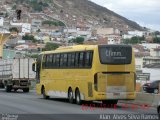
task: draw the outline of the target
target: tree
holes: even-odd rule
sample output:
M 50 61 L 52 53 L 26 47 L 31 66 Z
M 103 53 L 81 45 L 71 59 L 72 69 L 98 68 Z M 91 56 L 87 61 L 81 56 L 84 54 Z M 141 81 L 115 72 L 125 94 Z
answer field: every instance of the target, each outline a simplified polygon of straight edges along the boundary
M 43 50 L 48 51 L 49 51 L 57 49 L 59 46 L 58 44 L 54 43 L 48 43 L 50 42 L 46 43 L 45 49 Z
M 12 9 L 15 10 L 16 10 L 17 6 L 15 5 L 13 5 Z
M 71 43 L 83 44 L 84 40 L 84 38 L 82 37 L 78 37 L 74 39 L 72 39 L 68 42 Z
M 33 35 L 26 35 L 21 37 L 23 38 L 21 39 L 26 40 L 30 40 L 34 43 L 37 41 L 34 37 Z
M 18 33 L 19 32 L 18 28 L 14 27 L 13 27 L 8 30 L 11 32 L 17 32 Z
M 130 39 L 124 39 L 123 42 L 125 44 L 136 44 L 140 43 L 146 39 L 143 37 L 135 36 Z
M 160 37 L 154 37 L 153 42 L 156 43 L 160 43 Z
M 42 24 L 48 24 L 50 26 L 54 25 L 55 26 L 65 26 L 65 24 L 63 22 L 59 21 L 58 22 L 46 20 L 47 21 L 43 21 Z

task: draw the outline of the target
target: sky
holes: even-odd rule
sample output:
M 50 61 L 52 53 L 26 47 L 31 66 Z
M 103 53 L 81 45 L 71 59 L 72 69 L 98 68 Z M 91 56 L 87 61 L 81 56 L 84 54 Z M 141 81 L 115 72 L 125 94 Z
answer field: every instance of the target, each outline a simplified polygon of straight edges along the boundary
M 96 3 L 109 9 L 122 16 L 128 18 L 126 19 L 132 20 L 136 22 L 142 26 L 145 27 L 151 28 L 151 29 L 160 31 L 160 0 L 89 0 Z

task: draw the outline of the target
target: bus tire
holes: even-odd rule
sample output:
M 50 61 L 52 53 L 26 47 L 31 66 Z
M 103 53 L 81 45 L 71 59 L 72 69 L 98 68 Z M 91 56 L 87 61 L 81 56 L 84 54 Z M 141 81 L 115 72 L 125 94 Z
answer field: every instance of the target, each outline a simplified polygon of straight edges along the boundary
M 71 88 L 70 88 L 68 92 L 68 99 L 70 103 L 74 103 L 74 101 L 73 92 Z
M 118 102 L 118 100 L 104 100 L 103 99 L 102 104 L 112 105 L 116 105 Z
M 82 102 L 79 89 L 77 89 L 75 93 L 76 104 L 81 105 L 82 103 Z
M 5 87 L 6 92 L 11 92 L 12 88 L 12 86 L 10 85 L 6 85 L 6 89 Z
M 45 88 L 43 86 L 42 90 L 42 94 L 44 99 L 49 99 L 49 96 L 46 95 Z
M 25 88 L 24 87 L 23 92 L 28 93 L 29 92 L 29 88 Z

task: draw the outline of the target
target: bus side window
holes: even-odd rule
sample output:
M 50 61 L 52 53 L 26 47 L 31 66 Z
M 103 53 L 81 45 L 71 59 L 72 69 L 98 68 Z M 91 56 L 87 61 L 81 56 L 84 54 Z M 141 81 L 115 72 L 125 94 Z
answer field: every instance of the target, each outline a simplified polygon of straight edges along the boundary
M 67 66 L 67 54 L 65 53 L 64 55 L 63 66 L 65 69 Z
M 55 67 L 58 68 L 59 68 L 60 64 L 60 54 L 56 54 Z
M 48 69 L 49 65 L 49 55 L 46 55 L 45 68 Z
M 85 61 L 84 65 L 86 68 L 89 67 L 89 64 L 90 52 L 86 51 L 88 52 L 85 52 L 85 58 L 84 63 Z
M 48 64 L 48 68 L 52 68 L 52 59 L 53 55 L 51 53 L 49 56 Z
M 52 68 L 55 68 L 55 57 L 56 59 L 55 54 L 53 54 L 52 59 Z
M 93 55 L 93 51 L 90 51 L 89 63 L 89 67 L 92 67 Z
M 46 55 L 43 56 L 42 68 L 45 69 L 46 67 Z
M 80 52 L 79 59 L 79 66 L 80 68 L 84 67 L 84 52 Z
M 64 54 L 62 54 L 64 53 L 60 54 L 60 68 L 63 68 L 63 66 Z
M 93 52 L 92 51 L 89 51 L 85 52 L 85 58 L 84 62 L 86 62 L 84 64 L 85 68 L 91 68 L 92 66 L 92 60 Z
M 68 68 L 71 68 L 71 53 L 68 53 L 68 66 L 67 64 Z
M 75 53 L 72 53 L 71 56 L 71 67 L 74 68 L 75 66 Z
M 79 52 L 76 52 L 75 55 L 75 68 L 78 68 L 79 66 Z

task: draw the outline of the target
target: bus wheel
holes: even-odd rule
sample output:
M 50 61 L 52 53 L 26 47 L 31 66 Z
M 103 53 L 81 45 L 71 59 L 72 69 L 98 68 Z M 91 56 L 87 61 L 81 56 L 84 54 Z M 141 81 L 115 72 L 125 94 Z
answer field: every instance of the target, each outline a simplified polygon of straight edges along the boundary
M 76 97 L 76 104 L 80 105 L 82 103 L 80 93 L 78 89 L 76 91 L 75 97 L 76 95 L 75 99 Z
M 73 93 L 72 89 L 69 89 L 68 94 L 68 99 L 70 103 L 74 103 Z
M 45 88 L 43 86 L 42 90 L 42 94 L 44 99 L 49 99 L 49 96 L 46 95 Z

